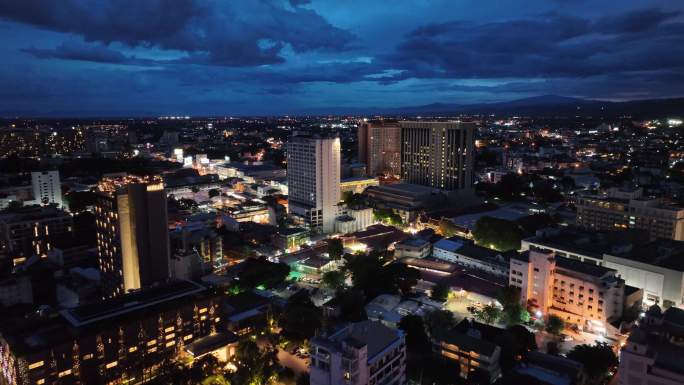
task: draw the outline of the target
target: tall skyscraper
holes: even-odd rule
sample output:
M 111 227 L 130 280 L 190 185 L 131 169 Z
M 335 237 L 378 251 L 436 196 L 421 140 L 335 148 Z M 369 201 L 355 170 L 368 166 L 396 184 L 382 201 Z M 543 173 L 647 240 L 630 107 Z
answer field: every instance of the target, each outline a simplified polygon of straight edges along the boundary
M 288 144 L 287 151 L 288 207 L 289 213 L 313 230 L 325 233 L 334 232 L 334 225 L 337 214 L 337 205 L 340 200 L 340 151 L 341 147 L 339 138 L 317 138 L 306 136 L 294 136 Z
M 401 177 L 404 182 L 432 187 L 436 189 L 453 191 L 471 189 L 473 180 L 474 138 L 475 124 L 457 121 L 442 122 L 400 121 L 402 146 L 401 157 Z
M 53 171 L 31 172 L 32 185 L 34 200 L 39 204 L 56 204 L 60 207 L 63 205 L 59 171 Z
M 399 176 L 401 171 L 401 128 L 396 121 L 373 120 L 359 124 L 357 135 L 358 137 L 358 157 L 359 161 L 365 163 L 367 168 L 367 174 L 371 176 L 384 175 Z
M 102 273 L 105 297 L 111 297 L 167 280 L 169 276 L 169 237 L 167 223 L 167 202 L 163 183 L 160 177 L 121 176 L 112 178 L 104 178 L 98 185 L 98 198 L 96 204 L 97 245 L 100 269 Z

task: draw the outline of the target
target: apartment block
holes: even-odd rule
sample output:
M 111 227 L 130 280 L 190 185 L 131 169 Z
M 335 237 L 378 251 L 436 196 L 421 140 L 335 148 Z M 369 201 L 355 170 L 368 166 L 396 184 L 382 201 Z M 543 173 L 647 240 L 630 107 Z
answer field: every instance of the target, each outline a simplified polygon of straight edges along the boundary
M 328 336 L 317 336 L 311 339 L 310 384 L 317 385 L 400 385 L 406 384 L 406 362 L 405 339 L 402 330 L 394 330 L 376 321 L 363 321 L 348 325 Z

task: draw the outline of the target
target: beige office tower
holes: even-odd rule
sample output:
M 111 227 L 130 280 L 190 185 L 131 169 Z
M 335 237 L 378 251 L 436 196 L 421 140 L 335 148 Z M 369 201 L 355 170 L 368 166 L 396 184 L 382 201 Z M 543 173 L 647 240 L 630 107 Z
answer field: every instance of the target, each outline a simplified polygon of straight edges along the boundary
M 330 233 L 334 231 L 335 218 L 338 214 L 337 206 L 340 201 L 340 151 L 341 147 L 339 138 L 321 138 L 306 136 L 294 136 L 287 146 L 288 212 L 292 217 L 313 230 L 324 233 Z
M 360 123 L 357 134 L 358 138 L 358 157 L 359 161 L 365 163 L 367 168 L 367 174 L 371 176 L 386 175 L 399 177 L 401 170 L 401 129 L 398 122 L 379 120 L 374 120 Z
M 111 178 L 104 178 L 98 185 L 98 198 L 96 204 L 96 219 L 98 259 L 103 281 L 104 297 L 109 298 L 134 290 L 140 289 L 169 279 L 169 239 L 167 223 L 167 202 L 163 183 L 160 177 L 119 176 Z
M 402 146 L 401 157 L 401 177 L 403 182 L 427 186 L 437 189 L 450 191 L 465 190 L 471 190 L 473 181 L 474 139 L 475 123 L 470 123 L 457 121 L 439 122 L 409 121 L 400 121 Z

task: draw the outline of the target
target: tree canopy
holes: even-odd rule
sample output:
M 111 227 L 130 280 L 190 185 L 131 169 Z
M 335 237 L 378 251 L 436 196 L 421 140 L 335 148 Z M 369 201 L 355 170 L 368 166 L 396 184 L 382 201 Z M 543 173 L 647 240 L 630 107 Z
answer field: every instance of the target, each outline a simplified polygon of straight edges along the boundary
M 618 365 L 618 359 L 611 346 L 605 343 L 598 343 L 595 345 L 588 345 L 584 344 L 575 346 L 571 351 L 567 353 L 567 358 L 582 363 L 585 371 L 589 377 L 598 383 L 603 383 L 609 374 L 609 371 Z
M 264 256 L 259 258 L 247 258 L 240 266 L 240 270 L 237 276 L 237 282 L 240 288 L 245 289 L 250 289 L 262 285 L 267 288 L 272 288 L 284 282 L 290 271 L 290 267 L 286 264 L 269 262 Z
M 520 248 L 522 233 L 518 225 L 514 222 L 488 216 L 482 216 L 476 223 L 473 233 L 473 237 L 477 244 L 501 251 L 517 250 Z
M 330 238 L 326 240 L 327 246 L 327 251 L 331 259 L 335 260 L 339 260 L 342 256 L 344 252 L 344 248 L 342 240 L 338 238 Z
M 549 333 L 556 335 L 560 335 L 565 327 L 565 323 L 563 319 L 557 316 L 553 315 L 549 315 L 547 320 L 545 324 L 545 330 Z

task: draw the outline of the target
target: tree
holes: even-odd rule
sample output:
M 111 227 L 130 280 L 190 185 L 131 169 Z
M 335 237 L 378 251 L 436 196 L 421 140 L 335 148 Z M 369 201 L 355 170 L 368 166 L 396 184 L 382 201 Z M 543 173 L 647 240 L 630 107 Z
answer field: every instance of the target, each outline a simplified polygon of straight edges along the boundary
M 240 269 L 237 278 L 237 283 L 241 289 L 250 289 L 262 285 L 268 289 L 275 287 L 284 282 L 290 271 L 290 267 L 282 263 L 274 263 L 269 261 L 264 257 L 258 258 L 248 258 L 240 265 Z
M 453 329 L 455 327 L 456 323 L 452 312 L 445 310 L 435 310 L 425 315 L 425 323 L 427 326 L 427 328 L 431 335 L 439 334 L 446 331 Z
M 221 194 L 221 192 L 219 189 L 215 188 L 214 189 L 210 189 L 208 192 L 208 196 L 211 198 L 222 195 Z
M 425 330 L 425 326 L 421 317 L 417 315 L 409 315 L 402 317 L 399 323 L 398 328 L 402 330 L 406 333 L 406 347 L 409 353 L 420 354 L 425 354 L 431 352 L 431 344 Z
M 77 213 L 86 210 L 87 207 L 95 204 L 96 198 L 96 194 L 92 192 L 88 191 L 72 191 L 65 195 L 65 199 L 67 202 L 69 209 L 72 213 Z
M 533 235 L 537 232 L 535 231 L 545 228 L 556 226 L 556 221 L 548 214 L 543 213 L 541 214 L 536 214 L 527 216 L 520 218 L 516 221 L 519 226 L 523 229 L 525 233 Z
M 502 315 L 502 319 L 505 324 L 509 326 L 516 325 L 521 323 L 525 323 L 529 322 L 530 318 L 530 314 L 520 303 L 506 307 L 505 307 Z
M 481 245 L 501 251 L 518 250 L 520 246 L 522 235 L 521 231 L 515 222 L 483 215 L 476 223 L 473 233 L 473 237 L 477 244 Z
M 324 285 L 330 289 L 334 290 L 338 290 L 344 286 L 345 277 L 345 273 L 339 269 L 334 271 L 329 271 L 324 273 L 322 277 L 322 281 Z
M 342 240 L 338 238 L 330 238 L 326 240 L 327 244 L 327 251 L 331 259 L 336 260 L 340 259 L 344 252 L 344 248 Z
M 367 315 L 364 307 L 365 299 L 363 292 L 357 289 L 351 289 L 338 291 L 335 298 L 336 302 L 340 309 L 340 315 L 337 319 L 342 322 L 359 322 L 367 319 Z
M 545 325 L 545 330 L 549 333 L 557 336 L 561 334 L 565 327 L 565 323 L 563 319 L 557 316 L 553 315 L 549 315 Z
M 618 359 L 610 345 L 603 343 L 598 343 L 594 346 L 585 344 L 575 346 L 571 351 L 567 353 L 567 358 L 574 360 L 583 364 L 588 377 L 598 383 L 603 383 L 608 375 L 610 370 L 614 368 L 618 365 Z
M 323 319 L 321 311 L 312 302 L 306 290 L 301 290 L 289 298 L 280 319 L 279 323 L 282 329 L 281 334 L 295 340 L 302 341 L 309 339 L 315 335 L 316 331 L 321 328 Z
M 230 385 L 230 382 L 221 374 L 215 374 L 217 375 L 212 375 L 204 379 L 201 384 L 204 385 Z
M 375 220 L 393 225 L 401 225 L 403 222 L 401 216 L 396 213 L 390 209 L 381 208 L 377 208 L 373 210 L 373 215 Z
M 457 233 L 457 228 L 455 224 L 451 220 L 444 218 L 442 218 L 439 223 L 439 228 L 441 235 L 448 238 L 453 236 Z
M 305 373 L 307 372 L 301 374 L 297 377 L 296 384 L 297 385 L 310 385 L 310 378 L 309 373 Z
M 244 339 L 239 342 L 235 352 L 235 358 L 238 363 L 238 368 L 232 378 L 234 383 L 238 385 L 267 384 L 272 383 L 276 377 L 276 364 L 277 356 L 273 350 L 261 351 L 255 342 L 249 339 Z
M 493 305 L 485 305 L 482 309 L 475 312 L 475 317 L 485 323 L 490 324 L 494 323 L 500 318 L 502 314 L 501 310 L 497 307 Z
M 446 285 L 442 283 L 437 283 L 432 287 L 431 294 L 431 299 L 432 299 L 439 302 L 444 302 L 448 299 L 448 295 L 450 290 L 449 286 Z
M 416 284 L 420 278 L 420 272 L 416 269 L 402 263 L 393 263 L 383 268 L 383 278 L 388 280 L 392 283 L 394 287 L 400 291 L 402 295 L 408 295 Z

